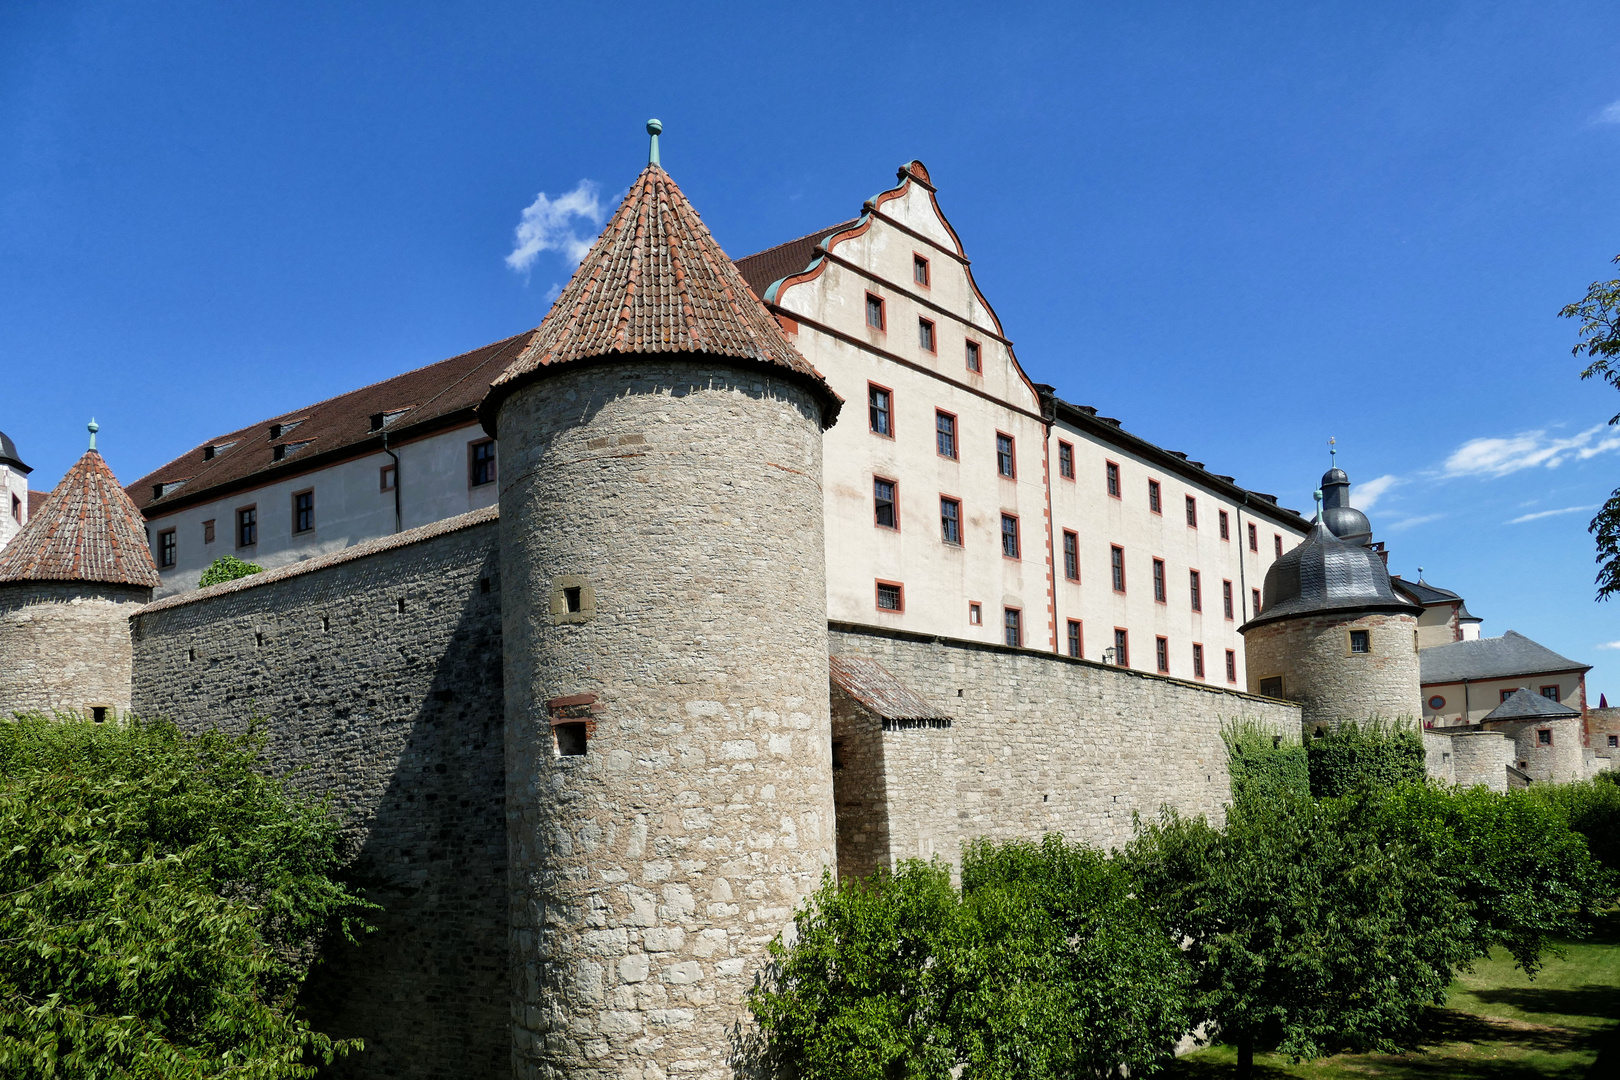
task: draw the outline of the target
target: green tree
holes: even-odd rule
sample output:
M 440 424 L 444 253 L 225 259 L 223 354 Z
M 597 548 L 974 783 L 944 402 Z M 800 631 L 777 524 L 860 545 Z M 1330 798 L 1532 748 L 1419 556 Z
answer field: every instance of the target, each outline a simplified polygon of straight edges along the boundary
M 0 1073 L 6 1076 L 96 1078 L 302 1077 L 358 1045 L 317 1034 L 296 1014 L 293 997 L 324 934 L 351 936 L 368 906 L 332 878 L 341 856 L 338 829 L 322 805 L 295 797 L 256 767 L 264 739 L 257 731 L 237 739 L 214 732 L 189 738 L 168 722 L 91 723 L 76 717 L 33 715 L 0 725 Z
M 961 892 L 952 889 L 947 867 L 912 860 L 864 881 L 826 882 L 796 916 L 793 940 L 772 942 L 775 975 L 750 994 L 750 1006 L 775 1051 L 808 1080 L 946 1080 L 957 1068 L 967 1080 L 1035 1080 L 1110 1075 L 1123 1065 L 1134 1076 L 1156 1072 L 1187 1028 L 1185 958 L 1130 890 L 1130 879 L 1102 852 L 1049 836 L 1039 844 L 976 842 L 965 849 Z
M 264 567 L 237 558 L 230 555 L 222 555 L 206 568 L 199 580 L 198 587 L 202 588 L 262 572 Z
M 1310 793 L 1320 798 L 1341 796 L 1365 789 L 1388 790 L 1403 784 L 1421 782 L 1426 776 L 1425 749 L 1416 725 L 1411 720 L 1399 720 L 1392 723 L 1373 717 L 1366 721 L 1341 723 L 1334 731 L 1318 731 L 1306 744 Z
M 1576 357 L 1585 355 L 1590 363 L 1581 373 L 1582 380 L 1596 377 L 1620 390 L 1620 279 L 1592 282 L 1584 299 L 1561 308 L 1560 317 L 1579 319 L 1578 343 L 1571 350 Z M 1596 580 L 1598 600 L 1603 600 L 1620 591 L 1620 488 L 1616 488 L 1589 525 L 1589 531 L 1596 534 L 1598 573 Z M 1620 413 L 1608 420 L 1611 425 L 1620 423 Z M 1612 261 L 1620 265 L 1620 254 Z

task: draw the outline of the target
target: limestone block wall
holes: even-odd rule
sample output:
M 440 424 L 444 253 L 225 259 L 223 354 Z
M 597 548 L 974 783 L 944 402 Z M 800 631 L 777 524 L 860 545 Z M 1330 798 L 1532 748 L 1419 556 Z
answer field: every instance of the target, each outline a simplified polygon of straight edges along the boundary
M 728 1077 L 751 1053 L 741 999 L 761 967 L 765 948 L 834 858 L 819 408 L 801 386 L 762 372 L 646 357 L 557 373 L 508 397 L 498 416 L 503 460 L 501 503 L 515 975 L 514 1030 L 517 1076 L 580 1079 Z
M 904 858 L 939 855 L 959 868 L 961 842 L 980 836 L 1035 838 L 1054 831 L 1104 847 L 1123 845 L 1132 835 L 1132 814 L 1156 815 L 1163 804 L 1222 822 L 1231 790 L 1219 728 L 1233 718 L 1253 718 L 1280 734 L 1300 731 L 1299 707 L 1235 691 L 1029 650 L 836 623 L 830 633 L 832 653 L 870 656 L 953 720 L 949 727 L 891 725 L 891 731 L 841 693 L 834 700 L 839 763 L 833 776 L 839 816 L 839 873 L 861 875 Z
M 335 1035 L 365 1039 L 366 1051 L 344 1063 L 337 1075 L 373 1077 L 508 1077 L 511 1070 L 508 1007 L 500 586 L 493 508 L 371 542 L 336 554 L 150 604 L 135 618 L 135 709 L 145 715 L 168 715 L 187 729 L 242 730 L 255 713 L 268 719 L 268 759 L 277 770 L 307 767 L 293 782 L 313 792 L 330 793 L 355 854 L 352 871 L 385 909 L 360 947 L 333 946 L 304 994 L 316 1026 Z
M 132 652 L 129 623 L 130 613 L 150 599 L 151 589 L 88 582 L 22 582 L 0 584 L 0 718 L 25 710 L 89 712 L 97 706 L 111 710 L 109 718 L 130 708 Z
M 1464 787 L 1482 785 L 1494 791 L 1507 792 L 1506 766 L 1514 764 L 1512 742 L 1501 732 L 1476 730 L 1448 732 L 1444 729 L 1423 731 L 1428 776 Z
M 1285 619 L 1249 628 L 1245 635 L 1249 689 L 1257 693 L 1263 680 L 1281 675 L 1284 698 L 1301 703 L 1306 727 L 1348 719 L 1417 717 L 1421 711 L 1416 619 L 1409 614 L 1369 613 L 1355 617 L 1352 612 Z M 1368 630 L 1370 652 L 1351 653 L 1349 631 Z
M 1535 721 L 1496 721 L 1487 725 L 1487 729 L 1501 732 L 1512 744 L 1513 764 L 1529 776 L 1532 782 L 1568 782 L 1586 779 L 1586 768 L 1583 762 L 1583 725 L 1580 717 Z M 1542 743 L 1542 732 L 1547 733 L 1551 743 Z
M 1620 764 L 1620 708 L 1588 708 L 1585 718 L 1586 730 L 1585 742 L 1598 759 L 1610 761 Z

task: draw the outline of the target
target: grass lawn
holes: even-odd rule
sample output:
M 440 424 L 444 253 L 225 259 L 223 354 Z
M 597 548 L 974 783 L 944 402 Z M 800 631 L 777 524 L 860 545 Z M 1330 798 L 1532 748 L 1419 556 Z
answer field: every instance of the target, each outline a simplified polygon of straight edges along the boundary
M 1620 964 L 1620 915 L 1611 914 L 1598 937 L 1565 945 L 1565 959 L 1551 960 L 1532 982 L 1504 955 L 1495 956 L 1455 982 L 1446 1007 L 1429 1010 L 1423 1045 L 1404 1055 L 1339 1055 L 1296 1065 L 1283 1058 L 1257 1054 L 1256 1075 L 1267 1080 L 1371 1080 L 1439 1080 L 1445 1078 L 1600 1080 L 1620 1077 Z M 1217 1046 L 1181 1058 L 1164 1075 L 1180 1080 L 1212 1080 L 1231 1076 L 1235 1070 L 1235 1049 Z

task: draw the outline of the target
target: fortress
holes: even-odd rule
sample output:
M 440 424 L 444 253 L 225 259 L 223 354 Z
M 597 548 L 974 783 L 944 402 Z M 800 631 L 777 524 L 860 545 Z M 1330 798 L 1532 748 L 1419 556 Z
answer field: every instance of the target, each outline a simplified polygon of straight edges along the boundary
M 385 908 L 376 935 L 317 967 L 305 999 L 321 1030 L 367 1041 L 341 1072 L 375 1077 L 708 1078 L 753 1075 L 757 1042 L 741 1002 L 771 941 L 826 872 L 861 876 L 906 857 L 958 859 L 962 840 L 1063 834 L 1107 847 L 1129 838 L 1132 816 L 1167 805 L 1219 819 L 1229 795 L 1220 725 L 1245 716 L 1283 733 L 1368 716 L 1418 713 L 1420 604 L 1397 590 L 1336 469 L 1312 523 L 1027 382 L 980 295 L 919 162 L 851 222 L 733 264 L 658 161 L 656 125 L 652 157 L 539 329 L 454 360 L 455 376 L 422 375 L 392 412 L 372 387 L 343 408 L 370 427 L 327 437 L 320 408 L 212 442 L 123 491 L 93 446 L 0 553 L 0 714 L 36 707 L 169 716 L 191 730 L 268 718 L 272 764 L 333 799 L 354 844 L 356 873 Z M 413 524 L 401 488 L 437 446 L 468 447 L 470 505 Z M 182 586 L 183 543 L 216 544 L 216 514 L 267 571 L 202 590 Z M 1496 755 L 1432 748 L 1452 779 L 1503 784 L 1503 736 L 1484 732 Z M 323 540 L 314 512 L 338 502 L 310 476 L 367 479 L 336 515 L 359 532 Z M 1094 516 L 1063 486 L 1081 470 L 1104 481 Z M 288 542 L 269 541 L 271 492 L 290 501 Z M 1127 589 L 1126 562 L 1145 546 L 1188 554 L 1159 557 Z M 915 317 L 919 349 L 906 355 L 883 335 Z M 1085 656 L 1084 622 L 1111 628 L 1100 660 Z M 1154 640 L 1151 669 L 1130 664 L 1131 630 Z M 927 437 L 917 458 L 893 447 L 915 418 Z M 967 476 L 967 438 L 984 440 L 984 475 Z M 1146 495 L 1140 519 L 1121 517 L 1125 485 Z M 948 334 L 965 357 L 947 373 L 938 361 Z M 1106 565 L 1088 592 L 1080 568 Z

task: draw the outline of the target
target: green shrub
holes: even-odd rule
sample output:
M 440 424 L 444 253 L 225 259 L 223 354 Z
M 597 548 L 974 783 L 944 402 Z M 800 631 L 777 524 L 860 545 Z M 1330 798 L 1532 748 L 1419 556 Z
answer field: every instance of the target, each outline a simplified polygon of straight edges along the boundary
M 772 942 L 775 973 L 749 994 L 749 1005 L 776 1055 L 792 1064 L 801 1080 L 944 1080 L 955 1075 L 1039 1080 L 1111 1074 L 1121 1064 L 1134 1076 L 1157 1072 L 1189 1025 L 1186 1005 L 1187 967 L 1174 942 L 1129 892 L 1130 879 L 1104 853 L 1048 835 L 1040 844 L 975 842 L 965 849 L 962 891 L 953 890 L 946 866 L 912 860 L 864 881 L 825 882 L 795 917 L 793 943 Z
M 256 564 L 247 562 L 230 555 L 222 555 L 206 568 L 199 580 L 198 587 L 202 588 L 262 572 L 264 568 Z
M 1286 791 L 1302 794 L 1309 794 L 1310 784 L 1306 750 L 1297 737 L 1279 735 L 1252 719 L 1235 719 L 1222 727 L 1222 737 L 1226 748 L 1232 797 L 1235 802 L 1250 797 L 1262 797 Z
M 1319 732 L 1306 741 L 1311 793 L 1320 798 L 1343 796 L 1364 788 L 1389 790 L 1405 783 L 1422 782 L 1426 776 L 1425 753 L 1421 735 L 1413 724 L 1407 721 L 1387 722 L 1371 720 L 1361 723 L 1344 722 L 1335 732 Z
M 315 1075 L 314 1065 L 359 1046 L 314 1032 L 295 1012 L 293 999 L 319 941 L 329 931 L 349 937 L 366 905 L 331 877 L 341 860 L 337 827 L 323 806 L 292 796 L 256 768 L 262 736 L 234 738 L 214 732 L 189 738 L 167 722 L 92 723 L 75 716 L 34 715 L 0 725 L 0 1076 L 85 1078 L 301 1077 Z
M 1584 837 L 1593 856 L 1609 870 L 1620 872 L 1620 774 L 1602 772 L 1595 780 L 1565 784 L 1534 784 L 1528 790 L 1529 794 L 1552 808 L 1572 830 Z

